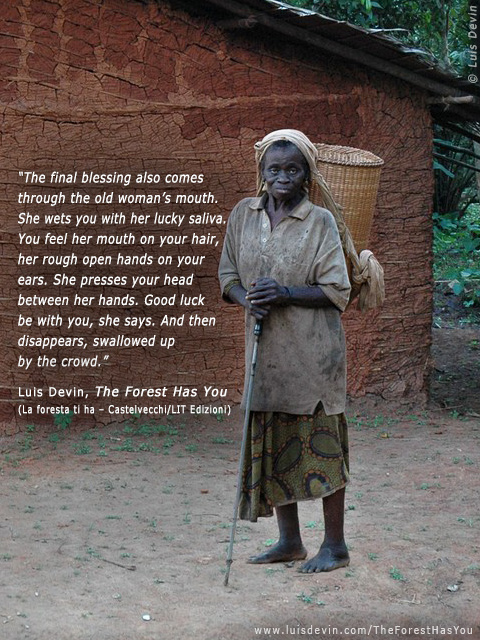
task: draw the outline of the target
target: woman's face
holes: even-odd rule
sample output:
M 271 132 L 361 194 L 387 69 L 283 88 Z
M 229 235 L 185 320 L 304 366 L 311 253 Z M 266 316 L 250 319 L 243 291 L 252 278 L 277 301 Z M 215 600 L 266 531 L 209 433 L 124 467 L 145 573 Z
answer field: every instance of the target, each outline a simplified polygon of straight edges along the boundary
M 262 164 L 262 175 L 265 181 L 267 193 L 277 200 L 285 202 L 299 197 L 302 193 L 302 187 L 304 182 L 307 177 L 307 170 L 305 158 L 296 146 L 292 144 L 284 147 L 277 147 L 273 146 L 266 151 Z

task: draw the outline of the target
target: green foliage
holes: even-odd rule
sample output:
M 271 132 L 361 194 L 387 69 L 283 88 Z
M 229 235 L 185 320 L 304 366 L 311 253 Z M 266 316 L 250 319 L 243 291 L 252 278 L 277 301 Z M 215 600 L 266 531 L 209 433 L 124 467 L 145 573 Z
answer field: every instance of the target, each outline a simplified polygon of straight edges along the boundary
M 62 429 L 67 429 L 70 425 L 72 421 L 73 417 L 73 411 L 70 410 L 69 413 L 65 414 L 59 414 L 55 415 L 54 420 L 54 424 Z
M 472 141 L 458 134 L 437 126 L 434 140 L 437 160 L 434 165 L 435 170 L 434 229 L 434 280 L 447 283 L 454 294 L 461 297 L 464 306 L 468 307 L 480 304 L 480 212 L 478 204 L 478 194 L 474 170 L 465 165 L 474 166 L 476 160 L 473 156 L 475 150 Z
M 317 599 L 317 592 L 315 589 L 308 594 L 303 591 L 296 596 L 298 600 L 302 601 L 303 603 L 310 604 L 315 604 L 318 606 L 325 606 L 325 602 Z
M 79 455 L 86 455 L 91 454 L 92 450 L 90 446 L 83 444 L 77 443 L 73 445 L 74 454 Z
M 442 215 L 434 213 L 434 251 L 435 255 L 434 268 L 434 276 L 436 281 L 446 281 L 455 295 L 460 296 L 465 307 L 480 306 L 480 205 L 471 205 L 465 215 L 459 218 L 455 213 Z
M 373 10 L 381 9 L 380 4 L 372 0 L 286 0 L 288 4 L 301 8 L 306 8 L 339 20 L 344 20 L 357 25 L 367 28 L 371 27 L 375 19 Z
M 364 28 L 381 29 L 407 44 L 429 51 L 447 67 L 453 67 L 463 75 L 467 75 L 469 58 L 468 19 L 469 0 L 382 0 L 378 2 L 371 0 L 285 0 L 289 4 L 297 7 L 309 9 L 336 19 L 345 21 Z
M 32 447 L 33 441 L 33 437 L 31 434 L 27 434 L 20 440 L 19 445 L 20 451 L 25 453 L 25 452 L 29 451 Z
M 474 170 L 465 165 L 474 166 L 475 160 L 472 156 L 474 150 L 472 141 L 461 135 L 444 128 L 438 126 L 434 127 L 434 150 L 437 155 L 437 159 L 434 163 L 435 175 L 435 188 L 434 211 L 443 216 L 448 216 L 452 215 L 457 218 L 464 216 L 470 204 L 478 200 Z M 443 156 L 438 160 L 438 155 Z
M 390 570 L 389 574 L 392 579 L 404 582 L 406 581 L 406 579 L 403 575 L 396 567 L 392 567 Z

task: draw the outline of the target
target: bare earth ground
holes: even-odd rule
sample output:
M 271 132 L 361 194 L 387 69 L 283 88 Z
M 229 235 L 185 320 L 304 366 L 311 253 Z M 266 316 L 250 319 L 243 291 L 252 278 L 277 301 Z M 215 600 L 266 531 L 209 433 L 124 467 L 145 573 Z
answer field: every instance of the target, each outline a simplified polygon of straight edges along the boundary
M 244 640 L 279 637 L 272 629 L 256 632 L 255 628 L 277 626 L 282 637 L 335 638 L 341 633 L 348 638 L 480 638 L 480 455 L 478 328 L 435 330 L 434 404 L 427 411 L 400 408 L 384 403 L 356 403 L 349 410 L 353 478 L 347 492 L 346 525 L 352 565 L 328 574 L 302 575 L 292 565 L 250 566 L 244 559 L 271 544 L 277 533 L 274 519 L 239 524 L 229 587 L 223 587 L 226 551 L 235 490 L 236 470 L 242 420 L 239 414 L 221 422 L 211 417 L 142 424 L 134 422 L 82 432 L 58 431 L 43 435 L 34 431 L 1 441 L 0 602 L 0 638 L 7 640 L 160 640 L 167 639 Z M 315 552 L 322 534 L 321 503 L 301 503 L 300 512 L 304 541 L 310 553 Z M 473 628 L 472 636 L 444 629 L 456 625 Z M 350 627 L 366 627 L 365 631 L 346 633 Z M 423 632 L 409 633 L 408 627 L 424 627 Z M 390 634 L 388 627 L 407 627 Z

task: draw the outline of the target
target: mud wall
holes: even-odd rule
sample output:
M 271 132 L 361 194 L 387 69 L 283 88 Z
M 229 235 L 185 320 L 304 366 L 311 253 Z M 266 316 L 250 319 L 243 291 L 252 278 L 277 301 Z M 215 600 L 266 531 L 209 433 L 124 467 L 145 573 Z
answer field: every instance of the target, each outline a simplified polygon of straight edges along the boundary
M 216 314 L 218 324 L 191 335 L 181 328 L 181 350 L 121 350 L 113 365 L 92 373 L 81 369 L 61 372 L 56 369 L 19 370 L 17 340 L 22 331 L 17 325 L 18 205 L 14 202 L 21 187 L 17 171 L 26 170 L 160 171 L 172 170 L 205 173 L 207 187 L 217 195 L 218 203 L 209 205 L 208 212 L 225 215 L 240 198 L 253 194 L 255 182 L 252 144 L 270 130 L 285 127 L 301 128 L 312 140 L 361 147 L 380 155 L 385 161 L 371 245 L 385 269 L 387 299 L 383 309 L 362 316 L 352 308 L 344 316 L 349 352 L 349 392 L 354 396 L 377 394 L 387 398 L 424 397 L 429 358 L 431 311 L 431 124 L 424 93 L 401 82 L 296 45 L 263 38 L 251 31 L 225 31 L 211 18 L 193 15 L 164 0 L 13 0 L 2 8 L 0 47 L 0 105 L 2 122 L 1 227 L 2 311 L 0 332 L 2 368 L 0 415 L 1 431 L 8 433 L 21 429 L 25 422 L 15 414 L 19 387 L 69 384 L 91 389 L 95 384 L 151 386 L 162 384 L 198 385 L 206 382 L 228 387 L 230 401 L 238 400 L 243 376 L 243 321 L 241 311 L 220 302 L 216 275 L 220 246 L 208 248 L 206 262 L 197 270 L 199 289 L 208 302 L 202 312 Z M 206 225 L 204 231 L 223 235 L 225 226 Z M 158 319 L 163 311 L 137 310 Z

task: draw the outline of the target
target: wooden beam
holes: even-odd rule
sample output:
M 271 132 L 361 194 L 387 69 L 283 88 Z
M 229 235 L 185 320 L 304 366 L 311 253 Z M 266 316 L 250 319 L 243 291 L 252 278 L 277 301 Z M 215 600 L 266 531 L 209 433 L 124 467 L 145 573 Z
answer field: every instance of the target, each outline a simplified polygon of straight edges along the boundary
M 251 20 L 254 18 L 258 24 L 320 50 L 327 51 L 343 58 L 393 76 L 422 89 L 444 96 L 465 97 L 466 93 L 453 87 L 417 74 L 385 60 L 376 57 L 359 49 L 355 49 L 302 28 L 291 24 L 267 14 L 254 10 L 247 5 L 234 0 L 207 0 L 207 2 L 229 12 Z M 475 99 L 475 105 L 480 106 L 480 100 Z
M 426 101 L 430 104 L 467 104 L 475 102 L 475 97 L 471 95 L 466 95 L 464 96 L 449 96 L 430 98 Z

